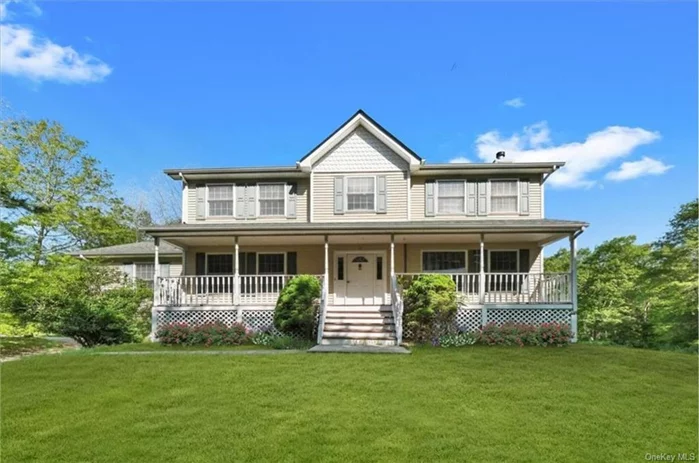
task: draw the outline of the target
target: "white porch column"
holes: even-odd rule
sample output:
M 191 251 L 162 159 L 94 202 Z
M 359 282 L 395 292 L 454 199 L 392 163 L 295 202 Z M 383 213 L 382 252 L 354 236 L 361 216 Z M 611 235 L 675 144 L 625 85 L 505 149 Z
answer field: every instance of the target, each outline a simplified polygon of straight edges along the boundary
M 571 328 L 573 335 L 572 342 L 577 342 L 578 335 L 577 316 L 577 273 L 576 250 L 576 239 L 575 234 L 571 234 L 569 238 L 570 246 L 570 293 L 572 305 Z
M 484 326 L 487 324 L 487 309 L 484 304 L 485 302 L 485 289 L 486 285 L 485 278 L 484 234 L 481 233 L 480 236 L 479 259 L 479 303 L 483 305 L 481 312 L 481 325 Z
M 154 294 L 154 299 L 155 305 L 160 305 L 160 301 L 159 280 L 160 276 L 159 253 L 159 247 L 160 241 L 159 237 L 154 237 L 154 282 L 153 286 Z
M 240 285 L 239 262 L 239 248 L 238 237 L 235 237 L 234 240 L 234 275 L 233 302 L 237 307 L 240 303 Z M 238 316 L 237 318 L 240 323 L 242 314 L 239 307 L 238 312 Z
M 324 273 L 325 283 L 327 286 L 329 282 L 327 281 L 329 277 L 329 250 L 328 237 L 326 234 L 324 237 Z
M 395 249 L 394 236 L 395 235 L 391 234 L 390 251 L 390 277 L 392 282 L 394 280 L 393 279 L 395 275 Z

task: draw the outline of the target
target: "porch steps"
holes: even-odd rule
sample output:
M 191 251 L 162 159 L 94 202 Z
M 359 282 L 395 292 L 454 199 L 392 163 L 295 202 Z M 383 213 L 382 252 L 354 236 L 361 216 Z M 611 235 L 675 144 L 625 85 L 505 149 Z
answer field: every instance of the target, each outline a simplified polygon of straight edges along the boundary
M 394 324 L 391 307 L 378 305 L 372 306 L 340 306 L 330 305 L 327 309 L 321 345 L 354 345 L 395 346 L 395 337 Z

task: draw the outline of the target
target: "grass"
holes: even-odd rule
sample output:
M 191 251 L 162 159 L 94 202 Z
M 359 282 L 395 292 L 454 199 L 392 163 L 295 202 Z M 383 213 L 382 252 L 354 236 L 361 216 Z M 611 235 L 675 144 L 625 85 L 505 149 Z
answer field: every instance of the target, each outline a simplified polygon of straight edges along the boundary
M 0 358 L 7 357 L 11 357 L 33 353 L 55 348 L 60 348 L 64 346 L 60 343 L 40 338 L 30 337 L 0 337 Z
M 475 347 L 456 349 L 417 348 L 412 355 L 305 354 L 277 356 L 92 356 L 76 355 L 36 356 L 3 365 L 2 374 L 2 428 L 4 461 L 89 462 L 368 461 L 500 461 L 537 462 L 644 461 L 646 453 L 688 453 L 697 451 L 697 356 L 676 353 L 579 345 L 566 348 L 515 348 Z
M 212 346 L 208 347 L 200 346 L 171 346 L 150 342 L 140 343 L 126 344 L 111 346 L 102 346 L 79 351 L 80 354 L 85 354 L 105 352 L 146 352 L 157 351 L 167 352 L 190 351 L 219 351 L 242 350 L 261 350 L 270 349 L 269 347 L 258 345 L 249 344 L 237 346 Z

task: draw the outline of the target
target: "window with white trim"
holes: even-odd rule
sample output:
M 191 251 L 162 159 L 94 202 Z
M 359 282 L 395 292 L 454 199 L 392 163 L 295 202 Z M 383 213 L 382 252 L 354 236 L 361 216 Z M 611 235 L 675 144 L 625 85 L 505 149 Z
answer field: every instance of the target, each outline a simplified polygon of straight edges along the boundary
M 494 213 L 514 213 L 518 212 L 518 180 L 491 180 L 490 185 L 490 211 Z
M 347 192 L 346 197 L 347 211 L 375 211 L 375 177 L 347 177 Z
M 443 273 L 466 273 L 466 252 L 462 251 L 425 251 L 422 255 L 422 267 L 424 272 Z
M 258 274 L 262 275 L 265 274 L 284 274 L 285 270 L 285 253 L 271 254 L 258 253 Z
M 152 281 L 154 277 L 154 270 L 155 268 L 154 263 L 135 263 L 135 278 L 139 280 Z
M 259 216 L 281 216 L 285 215 L 285 184 L 279 183 L 273 184 L 259 184 Z
M 518 266 L 518 250 L 506 251 L 498 251 L 494 250 L 490 252 L 490 262 L 489 271 L 495 273 L 515 273 L 519 271 Z
M 234 216 L 234 198 L 233 193 L 234 189 L 233 185 L 208 185 L 208 216 Z
M 465 210 L 465 188 L 464 181 L 439 181 L 437 184 L 437 211 L 441 214 L 463 214 Z
M 208 275 L 231 275 L 234 273 L 233 264 L 233 254 L 209 254 L 207 257 L 207 268 L 206 270 Z

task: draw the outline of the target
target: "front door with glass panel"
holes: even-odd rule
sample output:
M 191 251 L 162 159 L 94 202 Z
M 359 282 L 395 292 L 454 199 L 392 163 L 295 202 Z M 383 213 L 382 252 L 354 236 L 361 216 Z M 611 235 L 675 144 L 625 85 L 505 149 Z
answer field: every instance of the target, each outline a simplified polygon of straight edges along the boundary
M 346 292 L 345 304 L 349 305 L 360 304 L 374 304 L 374 291 L 375 283 L 374 278 L 375 256 L 371 254 L 347 254 L 347 261 Z

